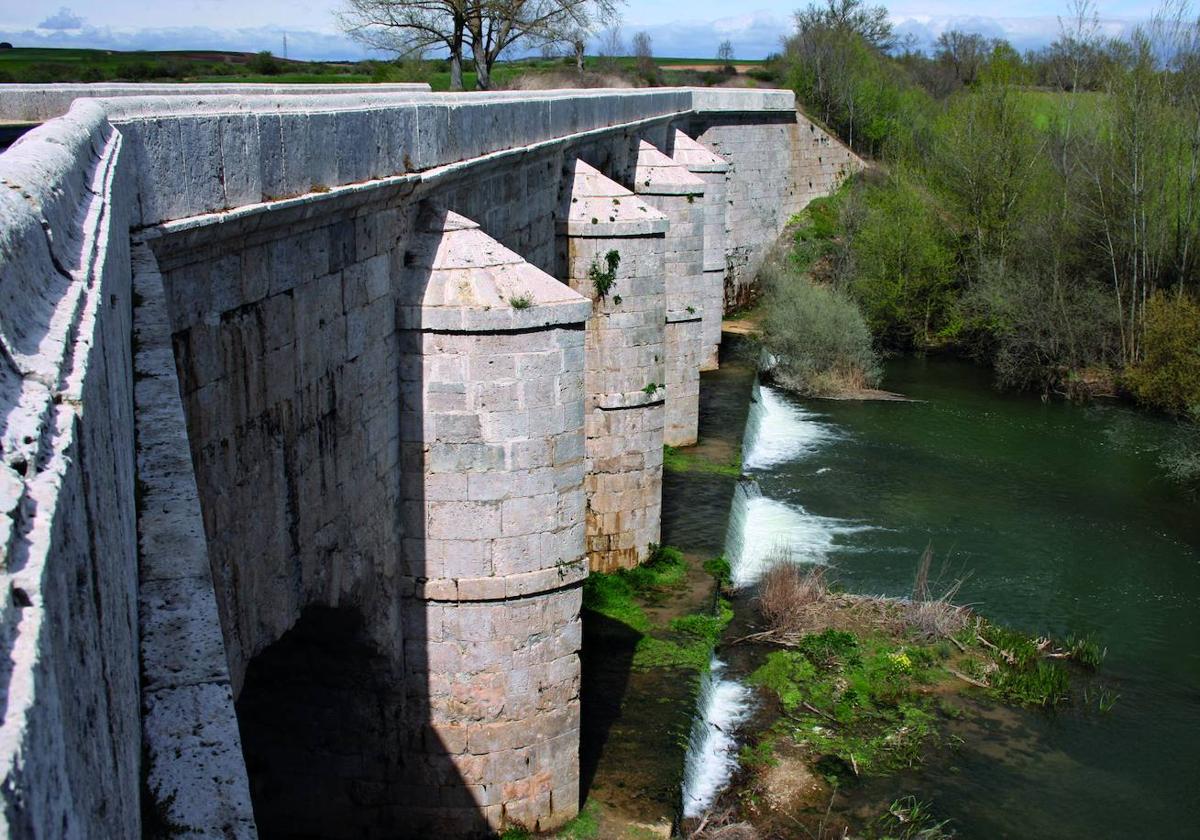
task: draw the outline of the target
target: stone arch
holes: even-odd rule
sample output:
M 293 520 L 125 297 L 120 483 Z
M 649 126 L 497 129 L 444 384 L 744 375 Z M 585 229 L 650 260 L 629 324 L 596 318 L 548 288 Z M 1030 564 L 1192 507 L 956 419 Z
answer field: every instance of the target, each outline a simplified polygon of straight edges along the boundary
M 396 817 L 389 806 L 402 763 L 404 685 L 388 657 L 379 651 L 366 634 L 362 614 L 354 607 L 309 606 L 283 636 L 249 661 L 241 694 L 236 703 L 256 822 L 262 838 L 368 838 L 397 836 Z

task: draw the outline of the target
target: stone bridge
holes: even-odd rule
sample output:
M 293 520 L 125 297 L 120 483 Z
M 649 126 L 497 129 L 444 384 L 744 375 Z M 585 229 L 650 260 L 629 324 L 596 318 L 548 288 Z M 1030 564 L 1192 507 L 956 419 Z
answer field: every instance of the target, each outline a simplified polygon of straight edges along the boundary
M 3 826 L 10 837 L 477 836 L 515 825 L 549 830 L 576 814 L 578 799 L 580 585 L 588 572 L 637 565 L 660 535 L 662 447 L 695 441 L 700 370 L 716 366 L 723 309 L 744 299 L 759 262 L 790 216 L 834 186 L 858 161 L 795 110 L 790 92 L 704 89 L 437 95 L 415 89 L 308 92 L 121 88 L 38 97 L 26 90 L 0 94 L 0 117 L 46 119 L 0 157 L 0 538 L 3 574 L 0 758 Z

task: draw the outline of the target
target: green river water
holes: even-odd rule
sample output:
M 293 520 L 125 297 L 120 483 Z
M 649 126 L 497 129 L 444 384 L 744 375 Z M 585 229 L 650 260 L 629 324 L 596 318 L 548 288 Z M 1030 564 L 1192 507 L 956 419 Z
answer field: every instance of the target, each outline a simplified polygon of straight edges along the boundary
M 989 838 L 1200 837 L 1193 820 L 1200 807 L 1200 502 L 1163 479 L 1156 461 L 1178 432 L 1171 422 L 1119 405 L 1099 403 L 1083 406 L 995 392 L 986 370 L 950 360 L 901 359 L 888 364 L 885 386 L 920 402 L 798 401 L 773 393 L 801 434 L 758 464 L 747 460 L 764 496 L 785 504 L 798 514 L 775 538 L 794 542 L 800 555 L 827 559 L 850 591 L 896 595 L 910 592 L 916 561 L 928 544 L 950 566 L 945 579 L 968 576 L 957 598 L 993 620 L 1043 634 L 1091 633 L 1109 651 L 1100 673 L 1119 699 L 1108 714 L 1082 702 L 1062 713 L 1033 712 L 997 718 L 992 735 L 969 745 L 902 783 L 953 820 L 962 837 Z

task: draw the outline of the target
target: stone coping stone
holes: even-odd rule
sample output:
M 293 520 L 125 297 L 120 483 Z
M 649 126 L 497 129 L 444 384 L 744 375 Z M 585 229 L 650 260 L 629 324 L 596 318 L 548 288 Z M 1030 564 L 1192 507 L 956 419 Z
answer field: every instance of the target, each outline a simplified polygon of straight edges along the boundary
M 226 94 L 281 95 L 291 93 L 315 95 L 360 92 L 366 89 L 374 93 L 431 93 L 430 85 L 423 83 L 337 84 L 205 83 L 101 83 L 0 84 L 0 121 L 15 122 L 42 122 L 66 113 L 74 101 L 81 99 L 109 99 L 122 97 L 171 96 L 196 96 Z
M 712 112 L 742 112 L 771 111 L 792 112 L 796 110 L 795 95 L 792 91 L 779 89 L 692 88 L 692 110 L 699 113 Z
M 679 129 L 675 129 L 673 133 L 673 151 L 672 158 L 676 161 L 685 165 L 690 173 L 726 173 L 730 168 L 729 162 L 708 149 Z
M 564 191 L 557 224 L 558 232 L 571 236 L 598 238 L 613 238 L 665 234 L 669 227 L 669 221 L 665 215 L 636 197 L 634 193 L 604 175 L 598 170 L 580 159 L 572 159 L 566 163 L 565 172 L 571 183 L 571 188 Z
M 420 301 L 401 299 L 397 308 L 400 329 L 465 332 L 489 332 L 535 329 L 586 322 L 591 313 L 591 301 L 531 264 L 484 233 L 477 223 L 449 210 L 430 206 L 421 212 L 406 259 L 408 273 L 418 275 L 402 285 L 402 289 L 424 292 Z
M 704 181 L 691 173 L 686 165 L 669 157 L 651 144 L 643 140 L 639 144 L 634 186 L 636 193 L 643 195 L 672 195 L 695 196 L 703 195 L 707 186 Z
M 703 307 L 695 306 L 690 309 L 668 309 L 666 315 L 666 323 L 681 323 L 701 321 L 703 316 Z
M 424 579 L 418 578 L 401 578 L 401 594 L 424 600 L 451 602 L 494 601 L 519 598 L 573 586 L 583 581 L 588 576 L 588 566 L 585 558 L 574 562 L 522 574 L 485 577 Z
M 625 410 L 651 407 L 661 405 L 665 402 L 664 392 L 661 387 L 653 392 L 647 392 L 643 390 L 628 392 L 614 392 L 594 395 L 593 400 L 597 408 L 604 410 Z

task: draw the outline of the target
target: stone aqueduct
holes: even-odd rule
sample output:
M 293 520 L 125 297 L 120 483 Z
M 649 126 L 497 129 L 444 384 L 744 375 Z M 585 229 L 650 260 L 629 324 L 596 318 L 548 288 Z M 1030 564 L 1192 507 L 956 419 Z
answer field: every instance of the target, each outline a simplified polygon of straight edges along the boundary
M 297 834 L 331 837 L 476 835 L 514 824 L 550 829 L 578 810 L 580 586 L 588 572 L 637 564 L 660 533 L 662 446 L 696 439 L 699 371 L 715 365 L 723 307 L 740 300 L 764 252 L 793 213 L 834 185 L 857 161 L 776 91 L 695 89 L 436 96 L 417 90 L 288 92 L 118 89 L 81 91 L 44 88 L 3 94 L 0 110 L 51 118 L 0 156 L 0 539 L 4 573 L 0 822 L 11 837 L 255 836 Z

